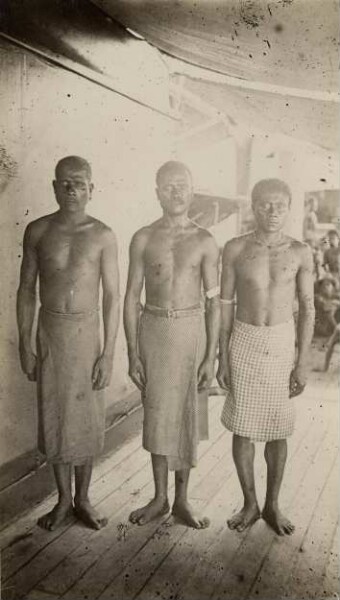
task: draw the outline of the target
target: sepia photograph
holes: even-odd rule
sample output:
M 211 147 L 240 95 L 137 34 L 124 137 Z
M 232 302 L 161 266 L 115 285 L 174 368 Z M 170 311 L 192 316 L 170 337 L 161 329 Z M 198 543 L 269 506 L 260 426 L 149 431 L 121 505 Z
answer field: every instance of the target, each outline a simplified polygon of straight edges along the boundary
M 4 600 L 326 600 L 340 598 L 339 473 L 340 259 L 340 77 L 339 72 L 340 0 L 0 0 L 0 200 L 1 204 L 0 403 L 0 599 Z

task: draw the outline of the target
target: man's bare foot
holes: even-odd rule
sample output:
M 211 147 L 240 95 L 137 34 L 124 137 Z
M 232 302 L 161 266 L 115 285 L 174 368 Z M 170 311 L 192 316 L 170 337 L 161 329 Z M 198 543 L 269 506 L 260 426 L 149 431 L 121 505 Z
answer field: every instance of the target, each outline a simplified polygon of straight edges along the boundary
M 83 500 L 79 501 L 75 500 L 74 512 L 77 518 L 83 522 L 86 525 L 93 529 L 99 530 L 107 525 L 108 519 L 99 515 L 99 514 L 90 503 L 89 500 Z
M 52 510 L 48 513 L 39 518 L 37 524 L 41 527 L 49 531 L 53 531 L 70 520 L 70 518 L 73 514 L 73 506 L 71 501 L 59 501 Z
M 170 509 L 168 501 L 163 499 L 154 498 L 146 505 L 132 512 L 129 517 L 130 522 L 135 523 L 133 524 L 143 525 L 151 521 L 159 516 L 162 516 L 168 513 Z
M 251 526 L 260 518 L 261 514 L 259 508 L 257 504 L 247 507 L 245 507 L 235 515 L 227 521 L 228 526 L 231 530 L 235 530 L 241 532 Z
M 210 520 L 206 517 L 197 516 L 188 502 L 184 501 L 178 501 L 173 504 L 172 510 L 172 515 L 182 521 L 187 525 L 196 529 L 204 529 L 210 526 Z
M 278 508 L 268 507 L 264 507 L 262 513 L 262 517 L 267 523 L 277 534 L 281 536 L 285 535 L 290 535 L 295 531 L 295 526 L 280 512 Z

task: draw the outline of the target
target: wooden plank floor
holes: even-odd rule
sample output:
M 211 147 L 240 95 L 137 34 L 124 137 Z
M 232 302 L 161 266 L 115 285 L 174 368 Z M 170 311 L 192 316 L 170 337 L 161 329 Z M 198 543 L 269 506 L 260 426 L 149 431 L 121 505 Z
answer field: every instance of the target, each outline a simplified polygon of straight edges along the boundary
M 141 448 L 140 435 L 127 443 L 114 454 L 104 459 L 95 469 L 92 487 L 92 501 L 109 519 L 108 526 L 100 532 L 92 531 L 73 520 L 56 532 L 47 532 L 35 526 L 37 518 L 52 507 L 55 501 L 55 495 L 1 532 L 2 596 L 5 600 L 45 600 L 49 599 L 82 600 L 154 600 L 281 599 L 335 598 L 339 592 L 339 528 L 338 393 L 335 366 L 339 356 L 337 351 L 329 375 L 314 372 L 305 394 L 297 399 L 297 429 L 289 444 L 289 453 L 281 499 L 282 508 L 297 526 L 292 537 L 279 538 L 261 519 L 249 530 L 241 534 L 229 530 L 225 520 L 241 506 L 241 494 L 231 455 L 231 435 L 222 428 L 219 421 L 223 397 L 210 397 L 210 440 L 199 444 L 199 466 L 192 472 L 190 496 L 194 505 L 211 519 L 211 527 L 201 532 L 187 528 L 170 517 L 163 517 L 143 527 L 134 526 L 127 522 L 130 511 L 152 497 L 153 487 L 148 454 Z M 255 465 L 259 498 L 263 501 L 266 477 L 262 443 L 258 444 Z M 314 348 L 313 361 L 322 362 L 321 352 Z M 173 495 L 173 481 L 169 495 Z

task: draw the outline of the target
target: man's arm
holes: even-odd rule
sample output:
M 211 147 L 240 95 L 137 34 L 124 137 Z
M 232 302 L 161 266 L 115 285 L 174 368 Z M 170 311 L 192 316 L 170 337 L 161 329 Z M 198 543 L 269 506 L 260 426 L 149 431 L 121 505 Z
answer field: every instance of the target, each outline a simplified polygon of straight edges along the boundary
M 103 389 L 109 385 L 112 373 L 114 349 L 118 330 L 119 320 L 119 276 L 116 238 L 112 231 L 109 230 L 105 232 L 104 246 L 102 250 L 100 268 L 103 292 L 102 303 L 102 308 L 104 331 L 104 346 L 102 354 L 98 359 L 93 370 L 93 385 L 94 389 Z
M 235 252 L 233 240 L 225 245 L 222 258 L 221 293 L 221 322 L 219 344 L 219 366 L 217 376 L 218 382 L 221 388 L 229 389 L 230 385 L 229 352 L 229 343 L 233 325 L 235 308 L 236 272 L 235 274 L 234 257 Z
M 138 354 L 138 330 L 140 314 L 140 299 L 144 281 L 145 270 L 144 261 L 144 254 L 146 237 L 143 231 L 139 231 L 133 236 L 130 247 L 130 256 L 127 286 L 124 304 L 124 326 L 128 349 L 129 365 L 129 375 L 137 387 L 143 391 L 146 382 L 144 369 Z
M 21 267 L 19 288 L 17 294 L 17 320 L 19 335 L 19 351 L 22 370 L 27 376 L 30 381 L 36 381 L 36 357 L 33 352 L 31 343 L 31 339 L 36 303 L 36 287 L 38 272 L 38 259 L 36 249 L 36 235 L 33 224 L 29 224 L 26 229 L 23 242 L 23 257 Z
M 205 358 L 199 369 L 198 376 L 198 389 L 204 389 L 209 388 L 213 379 L 216 354 L 216 350 L 218 342 L 220 321 L 220 309 L 219 296 L 218 294 L 211 298 L 206 297 L 205 310 L 205 320 L 206 326 L 207 342 Z M 202 262 L 202 268 L 201 272 L 205 291 L 214 290 L 218 285 L 218 271 L 219 251 L 214 239 L 210 234 L 205 243 L 205 250 Z
M 294 380 L 301 386 L 306 385 L 306 370 L 308 354 L 314 331 L 314 320 L 315 316 L 313 292 L 313 260 L 311 251 L 308 246 L 304 246 L 301 251 L 301 262 L 297 273 L 296 280 L 297 292 L 299 308 L 297 330 L 297 344 L 298 350 L 296 364 L 292 375 Z

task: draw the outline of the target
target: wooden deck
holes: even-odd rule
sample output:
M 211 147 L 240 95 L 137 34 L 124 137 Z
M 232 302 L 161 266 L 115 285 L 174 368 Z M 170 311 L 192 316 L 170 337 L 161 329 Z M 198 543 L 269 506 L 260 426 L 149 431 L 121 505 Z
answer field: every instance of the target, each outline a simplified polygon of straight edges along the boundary
M 281 499 L 282 508 L 295 523 L 297 529 L 292 537 L 279 538 L 261 519 L 248 531 L 241 534 L 228 530 L 225 519 L 241 506 L 241 494 L 231 455 L 231 436 L 221 426 L 219 420 L 223 397 L 210 398 L 210 440 L 200 444 L 199 466 L 193 471 L 191 481 L 191 497 L 193 504 L 211 518 L 211 527 L 203 531 L 195 531 L 175 522 L 172 517 L 165 517 L 143 527 L 134 526 L 127 522 L 130 510 L 145 502 L 152 496 L 153 486 L 148 454 L 141 448 L 140 436 L 134 438 L 96 467 L 92 487 L 92 501 L 109 519 L 108 527 L 99 532 L 90 530 L 75 521 L 52 534 L 36 527 L 36 519 L 54 505 L 55 497 L 50 498 L 2 532 L 2 595 L 4 599 L 50 600 L 61 598 L 68 600 L 133 600 L 262 599 L 317 599 L 339 597 L 339 564 L 338 493 L 339 475 L 338 452 L 338 394 L 334 363 L 330 375 L 314 374 L 306 392 L 297 400 L 298 416 L 296 431 L 290 442 L 289 453 Z M 257 447 L 256 466 L 259 497 L 263 500 L 266 476 L 262 443 Z

